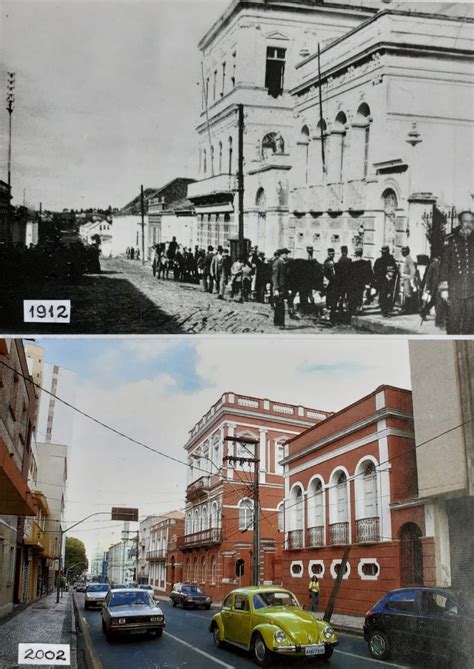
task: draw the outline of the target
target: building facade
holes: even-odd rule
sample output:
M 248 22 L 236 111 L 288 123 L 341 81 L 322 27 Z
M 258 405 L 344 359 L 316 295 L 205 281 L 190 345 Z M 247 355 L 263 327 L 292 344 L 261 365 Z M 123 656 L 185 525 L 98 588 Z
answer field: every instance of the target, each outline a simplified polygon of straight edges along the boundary
M 215 601 L 221 601 L 225 595 L 239 584 L 248 585 L 251 579 L 253 532 L 253 495 L 254 465 L 250 463 L 226 461 L 226 456 L 259 458 L 260 518 L 260 584 L 281 583 L 280 563 L 282 536 L 283 471 L 279 463 L 283 456 L 283 443 L 329 415 L 324 411 L 226 392 L 220 398 L 191 430 L 189 439 L 185 447 L 189 461 L 185 513 L 185 533 L 177 542 L 183 556 L 183 580 L 200 583 Z M 254 444 L 239 444 L 239 436 L 252 440 Z M 236 567 L 238 560 L 243 569 L 241 576 L 237 576 Z
M 151 536 L 151 528 L 163 517 L 157 514 L 158 515 L 151 515 L 140 521 L 139 526 L 139 554 L 138 577 L 138 583 L 148 584 L 149 580 L 149 562 L 147 556 L 150 550 Z
M 474 569 L 472 560 L 466 557 L 474 554 L 474 459 L 473 414 L 474 342 L 470 340 L 409 342 L 416 438 L 416 454 L 419 484 L 419 494 L 428 508 L 435 537 L 436 584 L 440 586 L 451 586 L 472 593 L 474 581 Z
M 43 390 L 40 394 L 38 421 L 36 430 L 37 440 L 45 443 L 70 444 L 73 432 L 75 412 L 62 402 L 56 399 L 57 396 L 74 406 L 76 395 L 76 384 L 77 374 L 60 366 L 47 363 L 42 359 L 41 366 L 41 382 Z M 32 354 L 37 355 L 34 350 L 38 347 L 33 347 Z M 26 346 L 29 356 L 30 347 Z
M 349 556 L 335 608 L 336 613 L 363 616 L 368 608 L 390 589 L 410 585 L 433 585 L 435 581 L 433 562 L 434 540 L 429 514 L 418 497 L 417 474 L 411 392 L 390 386 L 381 386 L 373 392 L 288 442 L 283 463 L 285 471 L 285 546 L 283 564 L 283 582 L 306 604 L 308 596 L 308 581 L 315 574 L 320 582 L 320 605 L 323 611 L 333 588 L 345 549 L 349 547 Z
M 37 514 L 37 503 L 28 485 L 28 477 L 31 460 L 32 438 L 35 426 L 36 406 L 36 399 L 33 387 L 29 381 L 30 377 L 23 344 L 20 339 L 0 339 L 0 361 L 6 364 L 0 364 L 0 489 L 2 493 L 0 501 L 0 618 L 11 612 L 15 603 L 22 601 L 23 593 L 22 569 L 28 549 L 24 542 L 25 517 L 35 518 Z
M 135 582 L 135 577 L 137 561 L 136 557 L 137 543 L 136 536 L 133 536 L 128 530 L 128 524 L 125 522 L 125 528 L 123 532 L 121 541 L 109 547 L 108 552 L 108 563 L 107 567 L 108 575 L 108 579 L 111 584 L 121 584 L 126 586 Z
M 388 245 L 398 259 L 402 246 L 409 245 L 413 256 L 430 254 L 431 245 L 436 244 L 439 252 L 443 232 L 449 232 L 453 221 L 447 215 L 455 207 L 459 210 L 472 208 L 473 157 L 472 152 L 473 117 L 472 112 L 474 46 L 473 41 L 473 20 L 465 16 L 465 9 L 458 9 L 459 17 L 438 13 L 416 13 L 406 9 L 385 9 L 321 49 L 320 64 L 316 52 L 297 64 L 297 82 L 292 91 L 295 104 L 295 139 L 297 148 L 291 174 L 290 217 L 286 240 L 296 256 L 304 254 L 307 246 L 313 246 L 319 258 L 324 258 L 327 248 L 363 246 L 365 257 L 377 258 L 381 245 Z M 443 12 L 439 4 L 434 11 Z
M 149 551 L 147 553 L 148 569 L 149 573 L 148 582 L 158 594 L 169 594 L 174 583 L 182 580 L 182 554 L 178 553 L 177 546 L 184 533 L 184 512 L 175 511 L 166 514 L 151 527 Z

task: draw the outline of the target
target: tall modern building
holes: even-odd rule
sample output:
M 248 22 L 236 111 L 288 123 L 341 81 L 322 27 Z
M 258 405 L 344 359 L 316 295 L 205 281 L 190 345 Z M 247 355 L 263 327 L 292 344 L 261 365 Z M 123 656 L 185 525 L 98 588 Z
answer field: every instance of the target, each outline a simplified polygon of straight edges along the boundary
M 62 367 L 43 362 L 42 371 L 42 383 L 37 430 L 37 439 L 47 443 L 70 444 L 73 430 L 73 414 L 71 409 L 55 398 L 57 396 L 73 405 L 76 397 L 76 374 Z

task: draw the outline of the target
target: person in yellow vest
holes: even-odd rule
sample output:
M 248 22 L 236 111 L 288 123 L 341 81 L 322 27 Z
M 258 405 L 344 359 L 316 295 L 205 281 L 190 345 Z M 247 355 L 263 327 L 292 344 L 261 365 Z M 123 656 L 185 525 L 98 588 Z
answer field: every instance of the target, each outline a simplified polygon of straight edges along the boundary
M 311 609 L 314 613 L 317 611 L 319 599 L 319 583 L 318 579 L 316 575 L 314 575 L 311 580 L 309 584 L 309 591 L 312 602 Z

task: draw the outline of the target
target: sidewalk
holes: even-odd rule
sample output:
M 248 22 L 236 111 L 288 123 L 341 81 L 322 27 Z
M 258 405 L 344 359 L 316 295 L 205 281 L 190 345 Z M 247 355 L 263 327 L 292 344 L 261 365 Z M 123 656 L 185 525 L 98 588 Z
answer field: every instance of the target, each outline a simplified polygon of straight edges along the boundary
M 0 621 L 0 669 L 15 669 L 19 666 L 17 662 L 18 658 L 18 644 L 34 642 L 43 643 L 59 643 L 71 645 L 71 669 L 77 669 L 75 625 L 72 609 L 72 601 L 70 593 L 65 592 L 57 605 L 56 600 L 56 591 L 36 601 L 26 608 L 18 611 L 7 618 L 4 622 Z
M 386 317 L 381 314 L 378 308 L 369 307 L 364 309 L 360 314 L 352 317 L 351 324 L 358 329 L 378 334 L 409 334 L 433 336 L 442 335 L 446 335 L 446 329 L 435 326 L 435 319 L 434 315 L 428 315 L 427 320 L 422 323 L 421 318 L 419 314 L 413 314 L 407 315 L 394 311 L 392 316 Z

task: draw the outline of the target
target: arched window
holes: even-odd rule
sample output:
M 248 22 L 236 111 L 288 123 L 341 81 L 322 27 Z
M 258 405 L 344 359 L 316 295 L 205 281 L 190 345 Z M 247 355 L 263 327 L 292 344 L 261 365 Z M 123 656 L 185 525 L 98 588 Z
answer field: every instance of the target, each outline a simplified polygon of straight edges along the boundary
M 268 158 L 274 154 L 283 154 L 285 147 L 285 143 L 283 138 L 280 132 L 270 132 L 264 136 L 261 146 L 261 154 L 263 159 Z
M 219 509 L 217 501 L 212 502 L 211 511 L 211 527 L 214 528 L 218 528 L 219 524 Z
M 316 173 L 317 181 L 322 181 L 326 169 L 327 161 L 327 136 L 327 125 L 324 119 L 318 122 L 314 137 L 317 144 Z
M 279 503 L 277 507 L 278 521 L 278 532 L 283 532 L 284 530 L 284 503 L 282 502 L 280 503 Z
M 332 132 L 333 135 L 334 149 L 331 161 L 333 168 L 333 173 L 335 181 L 343 182 L 345 148 L 346 140 L 346 128 L 347 120 L 346 116 L 343 112 L 339 112 L 336 118 Z
M 211 583 L 214 584 L 216 583 L 217 569 L 217 563 L 216 558 L 214 555 L 211 559 Z
M 263 187 L 261 187 L 257 190 L 255 202 L 258 209 L 264 211 L 266 210 L 266 196 L 265 191 Z
M 188 558 L 187 563 L 186 569 L 187 579 L 189 581 L 191 581 L 192 575 L 192 567 L 191 558 Z
M 308 533 L 308 542 L 310 546 L 320 546 L 324 545 L 325 508 L 324 503 L 324 494 L 322 482 L 319 478 L 311 480 L 308 492 L 308 517 L 307 521 Z
M 390 251 L 392 254 L 395 248 L 396 234 L 396 213 L 398 206 L 398 199 L 394 190 L 389 188 L 384 191 L 382 195 L 382 203 L 384 214 L 384 235 L 383 244 L 389 246 Z
M 306 184 L 308 183 L 308 170 L 309 148 L 309 138 L 310 134 L 308 126 L 304 125 L 300 132 L 299 145 L 301 149 L 300 152 L 300 161 L 301 165 L 303 182 Z
M 215 153 L 214 146 L 211 146 L 210 149 L 210 163 L 212 177 L 214 174 L 214 157 Z
M 223 146 L 221 141 L 220 141 L 218 146 L 219 150 L 219 172 L 217 173 L 221 174 L 222 172 L 222 166 L 223 150 Z
M 228 171 L 229 175 L 231 175 L 233 166 L 232 162 L 233 152 L 233 142 L 232 137 L 228 137 Z
M 344 544 L 348 543 L 350 535 L 349 518 L 348 478 L 346 473 L 342 469 L 337 469 L 331 474 L 329 485 L 329 515 L 330 519 L 329 536 L 331 544 Z
M 191 534 L 193 530 L 192 527 L 192 514 L 189 510 L 186 515 L 186 523 L 185 534 Z
M 347 478 L 344 472 L 342 472 L 338 475 L 336 488 L 337 496 L 337 522 L 346 522 L 348 519 L 347 490 Z
M 244 531 L 252 528 L 253 520 L 253 501 L 249 499 L 243 499 L 239 504 L 239 530 Z
M 194 512 L 194 516 L 193 533 L 196 533 L 200 531 L 200 514 L 199 509 L 196 508 Z
M 198 559 L 196 556 L 194 559 L 194 560 L 193 580 L 197 583 L 198 581 L 198 567 L 199 567 L 198 563 Z
M 206 581 L 206 559 L 207 558 L 203 557 L 201 563 L 201 580 L 204 584 Z
M 364 102 L 358 108 L 355 120 L 354 126 L 360 128 L 363 133 L 363 149 L 362 154 L 363 160 L 362 177 L 367 178 L 369 169 L 370 135 L 370 128 L 371 118 L 369 106 Z
M 283 475 L 284 471 L 284 468 L 281 462 L 283 460 L 285 453 L 285 448 L 284 443 L 287 439 L 287 437 L 283 437 L 280 441 L 280 439 L 276 440 L 275 445 L 275 473 Z
M 206 149 L 203 149 L 203 173 L 206 174 L 207 172 L 207 153 Z
M 208 529 L 207 507 L 205 504 L 202 508 L 201 513 L 201 530 L 204 531 Z

